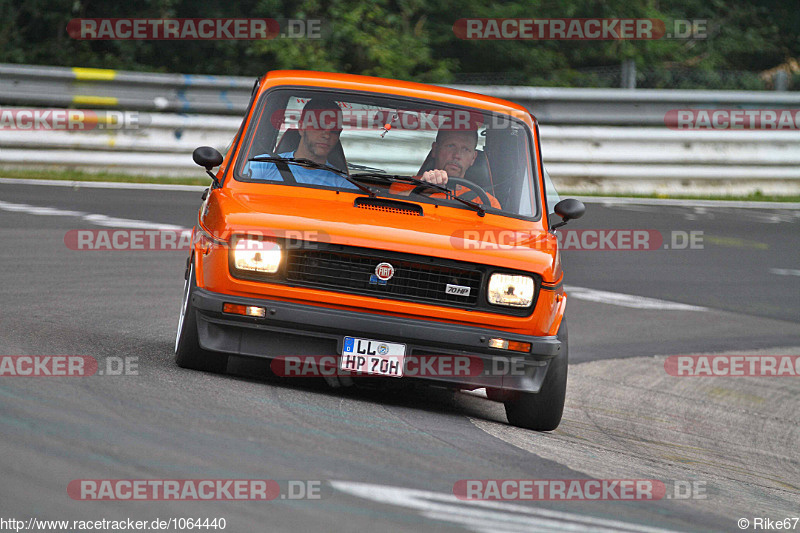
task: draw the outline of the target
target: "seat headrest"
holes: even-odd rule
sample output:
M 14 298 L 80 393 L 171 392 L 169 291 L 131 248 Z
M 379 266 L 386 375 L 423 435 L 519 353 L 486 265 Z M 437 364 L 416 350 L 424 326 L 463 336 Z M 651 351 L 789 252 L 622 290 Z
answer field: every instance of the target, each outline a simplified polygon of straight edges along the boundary
M 277 145 L 275 149 L 275 153 L 282 153 L 295 151 L 299 145 L 300 139 L 299 131 L 295 128 L 290 128 L 284 133 Z
M 289 128 L 283 135 L 277 144 L 275 151 L 276 154 L 295 151 L 299 145 L 301 137 L 297 128 Z M 347 165 L 342 146 L 340 140 L 336 144 L 328 155 L 328 162 L 334 167 L 347 172 Z

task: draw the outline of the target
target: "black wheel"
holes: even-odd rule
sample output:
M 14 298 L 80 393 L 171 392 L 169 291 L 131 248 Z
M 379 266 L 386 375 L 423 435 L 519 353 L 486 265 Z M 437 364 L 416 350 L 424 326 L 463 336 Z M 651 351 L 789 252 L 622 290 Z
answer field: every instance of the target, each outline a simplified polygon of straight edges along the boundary
M 459 178 L 448 178 L 448 185 L 459 185 L 468 189 L 475 197 L 479 198 L 484 206 L 491 206 L 488 194 L 482 187 L 465 179 Z M 421 193 L 424 191 L 430 191 L 431 194 L 438 192 L 444 192 L 437 189 L 423 185 L 417 185 L 412 191 L 412 193 Z M 472 198 L 462 196 L 463 199 L 468 200 L 472 200 Z
M 180 313 L 175 348 L 175 360 L 177 365 L 184 368 L 217 373 L 225 373 L 227 365 L 228 355 L 208 351 L 201 348 L 198 341 L 197 318 L 197 312 L 191 302 L 191 297 L 196 287 L 196 280 L 194 271 L 193 260 L 190 260 L 184 287 L 181 311 Z
M 550 431 L 556 429 L 561 421 L 565 401 L 568 365 L 568 335 L 565 318 L 559 329 L 558 336 L 562 343 L 561 353 L 550 361 L 547 373 L 539 393 L 514 393 L 512 397 L 504 402 L 507 418 L 510 424 L 520 427 L 540 431 Z

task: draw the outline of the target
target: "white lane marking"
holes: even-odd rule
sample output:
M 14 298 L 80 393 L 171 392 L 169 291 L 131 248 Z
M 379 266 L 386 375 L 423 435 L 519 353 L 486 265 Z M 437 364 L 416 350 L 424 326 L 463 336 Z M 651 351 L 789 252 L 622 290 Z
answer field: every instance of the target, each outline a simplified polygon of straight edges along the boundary
M 540 508 L 524 505 L 498 501 L 471 501 L 459 500 L 456 495 L 401 487 L 380 485 L 346 481 L 331 481 L 331 485 L 338 490 L 365 499 L 384 504 L 394 505 L 411 509 L 430 519 L 454 523 L 476 532 L 507 532 L 512 533 L 532 531 L 574 531 L 652 533 L 664 533 L 668 530 L 637 524 L 579 514 Z
M 775 268 L 771 268 L 770 273 L 779 275 L 794 276 L 800 276 L 800 269 L 791 269 Z
M 67 216 L 83 216 L 85 212 L 62 210 L 50 207 L 34 206 L 27 204 L 19 204 L 2 201 L 0 201 L 0 209 L 12 212 L 22 212 L 27 214 L 44 215 Z
M 24 204 L 17 204 L 8 202 L 0 201 L 0 210 L 34 215 L 75 217 L 96 225 L 107 227 L 146 229 L 175 230 L 175 231 L 186 230 L 186 227 L 170 224 L 130 219 L 111 217 L 101 214 L 92 214 L 79 211 L 65 210 L 51 207 L 35 206 Z
M 564 286 L 565 290 L 571 298 L 632 308 L 640 309 L 663 310 L 700 311 L 708 311 L 708 308 L 675 302 L 640 296 L 612 292 L 579 287 L 571 286 Z
M 74 181 L 62 180 L 48 180 L 5 178 L 0 178 L 0 184 L 38 185 L 47 186 L 57 186 L 75 188 L 129 189 L 161 190 L 182 191 L 202 191 L 208 187 L 207 185 L 191 185 L 169 184 L 147 183 L 105 182 Z
M 612 205 L 649 205 L 668 206 L 691 207 L 716 207 L 766 209 L 795 210 L 800 209 L 800 203 L 794 202 L 733 201 L 727 200 L 695 200 L 647 198 L 609 197 L 570 195 L 569 197 L 578 199 L 585 203 L 596 203 Z
M 137 220 L 112 217 L 100 214 L 87 214 L 81 218 L 87 221 L 100 226 L 111 227 L 133 228 L 138 229 L 151 229 L 174 230 L 179 231 L 188 229 L 181 226 L 176 225 Z

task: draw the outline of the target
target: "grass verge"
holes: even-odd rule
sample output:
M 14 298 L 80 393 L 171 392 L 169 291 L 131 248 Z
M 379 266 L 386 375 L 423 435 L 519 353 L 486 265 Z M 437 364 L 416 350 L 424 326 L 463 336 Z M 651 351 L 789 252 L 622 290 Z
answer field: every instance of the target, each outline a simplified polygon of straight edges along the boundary
M 0 177 L 6 178 L 99 182 L 142 183 L 176 184 L 187 185 L 201 185 L 206 186 L 210 184 L 210 179 L 202 175 L 202 170 L 198 170 L 198 177 L 187 178 L 175 177 L 145 176 L 111 173 L 92 173 L 70 170 L 61 171 L 49 170 L 1 170 Z M 563 198 L 574 196 L 596 196 L 638 198 L 671 199 L 688 199 L 711 200 L 781 202 L 800 202 L 800 195 L 778 196 L 762 194 L 758 192 L 747 195 L 689 195 L 679 194 L 673 195 L 655 194 L 620 194 L 575 192 L 569 191 L 559 191 L 559 195 Z
M 706 195 L 672 194 L 668 195 L 656 193 L 650 194 L 593 193 L 564 191 L 558 190 L 559 196 L 563 198 L 578 196 L 597 197 L 645 198 L 662 199 L 682 199 L 705 200 L 736 201 L 782 202 L 800 202 L 800 195 L 789 195 L 785 196 L 767 195 L 757 192 L 747 195 Z

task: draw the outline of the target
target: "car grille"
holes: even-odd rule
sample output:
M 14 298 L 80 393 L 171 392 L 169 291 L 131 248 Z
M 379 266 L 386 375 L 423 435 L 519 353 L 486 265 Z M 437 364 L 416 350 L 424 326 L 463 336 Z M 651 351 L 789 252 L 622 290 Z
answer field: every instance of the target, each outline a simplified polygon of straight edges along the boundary
M 290 251 L 287 262 L 286 279 L 289 283 L 337 291 L 442 305 L 471 308 L 477 306 L 483 276 L 482 271 L 472 265 L 425 257 L 415 260 L 411 257 L 399 258 L 394 254 L 365 249 L 348 249 L 341 250 L 318 250 L 296 249 Z M 394 275 L 385 284 L 369 283 L 377 265 L 383 262 L 390 262 L 394 268 Z M 445 293 L 448 284 L 470 288 L 468 297 Z

